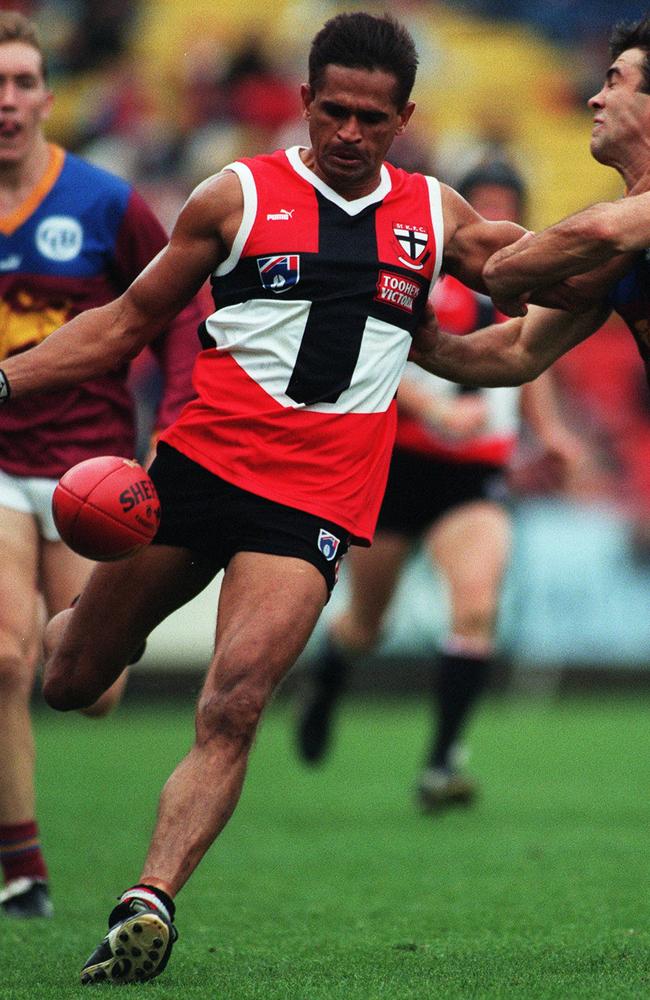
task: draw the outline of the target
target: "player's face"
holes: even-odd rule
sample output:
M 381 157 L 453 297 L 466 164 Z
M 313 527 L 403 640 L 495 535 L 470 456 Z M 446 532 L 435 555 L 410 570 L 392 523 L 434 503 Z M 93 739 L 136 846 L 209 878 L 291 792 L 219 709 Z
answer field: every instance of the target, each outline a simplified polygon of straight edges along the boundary
M 7 42 L 0 44 L 0 165 L 20 163 L 28 157 L 36 142 L 42 135 L 42 126 L 50 112 L 52 97 L 43 79 L 40 53 L 31 46 L 22 42 Z
M 322 85 L 315 94 L 307 84 L 301 90 L 305 117 L 309 125 L 311 146 L 306 155 L 306 164 L 327 184 L 347 198 L 361 197 L 372 192 L 379 182 L 381 165 L 395 136 L 403 132 L 414 108 L 412 101 L 399 111 L 395 103 L 396 81 L 393 75 L 381 70 L 369 70 L 328 65 L 325 71 Z
M 590 146 L 592 154 L 599 162 L 616 167 L 624 174 L 630 166 L 630 161 L 639 157 L 640 152 L 645 151 L 643 158 L 647 162 L 648 146 L 650 130 L 650 95 L 639 90 L 643 84 L 642 63 L 646 53 L 635 47 L 622 53 L 609 68 L 602 89 L 587 102 L 594 113 L 594 121 Z
M 521 205 L 519 195 L 514 189 L 498 184 L 485 183 L 476 185 L 471 191 L 468 200 L 477 212 L 485 219 L 489 221 L 498 221 L 505 220 L 521 224 Z

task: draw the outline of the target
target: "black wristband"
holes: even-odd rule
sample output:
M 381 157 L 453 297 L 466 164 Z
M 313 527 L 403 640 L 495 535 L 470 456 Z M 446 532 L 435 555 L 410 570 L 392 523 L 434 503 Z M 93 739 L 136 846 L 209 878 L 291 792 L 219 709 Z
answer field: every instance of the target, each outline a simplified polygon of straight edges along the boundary
M 7 402 L 9 399 L 11 394 L 10 389 L 9 382 L 4 372 L 0 368 L 0 405 Z

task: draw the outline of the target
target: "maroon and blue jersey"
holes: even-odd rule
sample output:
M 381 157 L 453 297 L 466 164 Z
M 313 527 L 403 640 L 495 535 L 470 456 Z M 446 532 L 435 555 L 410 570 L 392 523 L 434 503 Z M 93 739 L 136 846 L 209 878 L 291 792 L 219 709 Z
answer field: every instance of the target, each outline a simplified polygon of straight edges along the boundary
M 618 313 L 628 326 L 636 341 L 639 352 L 643 360 L 649 385 L 650 385 L 650 249 L 640 254 L 634 267 L 617 283 L 609 294 L 608 301 L 612 309 Z
M 48 169 L 29 196 L 11 215 L 0 218 L 0 360 L 37 345 L 67 320 L 91 307 L 100 306 L 118 297 L 167 242 L 165 231 L 139 194 L 124 180 L 52 145 Z M 77 462 L 97 454 L 133 455 L 135 445 L 133 406 L 127 383 L 127 365 L 65 390 L 17 399 L 0 416 L 0 468 L 13 475 L 57 477 Z M 196 328 L 201 316 L 193 303 L 153 346 L 164 366 L 165 390 L 163 405 L 171 418 L 192 395 L 191 370 L 197 345 Z

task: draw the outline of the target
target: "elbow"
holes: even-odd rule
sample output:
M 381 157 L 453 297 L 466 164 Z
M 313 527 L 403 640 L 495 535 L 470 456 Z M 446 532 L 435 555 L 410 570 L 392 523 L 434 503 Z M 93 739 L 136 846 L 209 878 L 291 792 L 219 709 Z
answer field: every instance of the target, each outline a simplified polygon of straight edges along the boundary
M 520 360 L 517 370 L 517 380 L 509 384 L 518 385 L 522 385 L 534 381 L 545 371 L 548 366 L 542 359 L 528 355 L 524 355 Z

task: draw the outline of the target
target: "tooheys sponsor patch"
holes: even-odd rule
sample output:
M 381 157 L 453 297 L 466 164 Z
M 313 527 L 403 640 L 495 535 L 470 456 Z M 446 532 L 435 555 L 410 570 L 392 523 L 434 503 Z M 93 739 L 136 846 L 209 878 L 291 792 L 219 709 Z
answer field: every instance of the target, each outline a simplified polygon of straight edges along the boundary
M 377 293 L 374 300 L 394 306 L 408 313 L 413 313 L 415 303 L 420 287 L 418 283 L 403 276 L 384 270 L 380 270 L 377 285 Z

